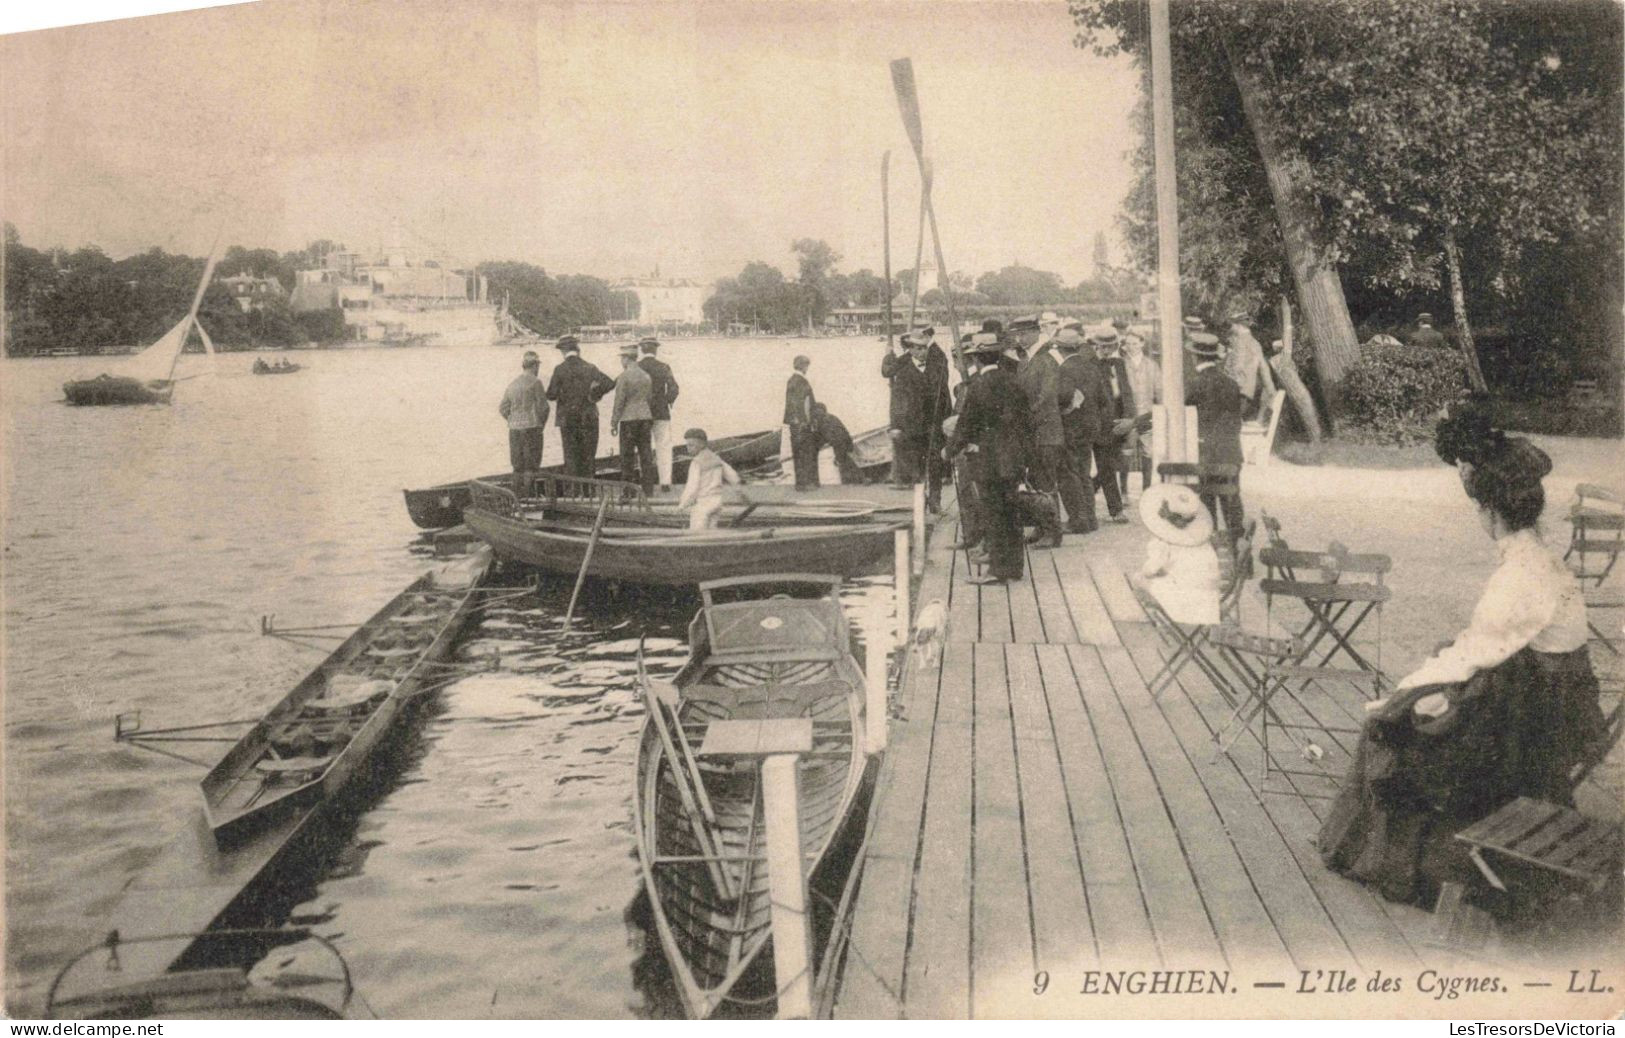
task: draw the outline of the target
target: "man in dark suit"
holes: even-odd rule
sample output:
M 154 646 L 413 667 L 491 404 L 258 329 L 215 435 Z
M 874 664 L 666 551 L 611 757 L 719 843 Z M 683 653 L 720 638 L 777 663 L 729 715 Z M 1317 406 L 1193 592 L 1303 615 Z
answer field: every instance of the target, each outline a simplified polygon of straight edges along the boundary
M 1012 372 L 997 363 L 1006 349 L 995 334 L 979 333 L 972 340 L 971 353 L 981 367 L 967 390 L 950 445 L 950 452 L 976 454 L 980 505 L 989 562 L 987 575 L 974 580 L 978 583 L 1001 583 L 1022 578 L 1024 559 L 1017 491 L 1032 445 L 1031 410 Z
M 1059 399 L 1060 366 L 1039 317 L 1025 317 L 1012 322 L 1010 327 L 1019 351 L 1029 351 L 1030 355 L 1018 368 L 1017 379 L 1028 400 L 1034 435 L 1033 449 L 1027 463 L 1027 478 L 1030 488 L 1048 497 L 1049 507 L 1038 512 L 1039 523 L 1027 543 L 1058 548 L 1062 541 L 1060 482 L 1065 441 Z
M 651 378 L 650 408 L 653 415 L 651 433 L 660 485 L 664 491 L 672 488 L 672 447 L 670 430 L 671 408 L 679 394 L 679 387 L 670 366 L 658 359 L 659 341 L 653 337 L 645 337 L 638 342 L 642 357 L 639 364 Z
M 793 361 L 793 372 L 787 382 L 784 415 L 784 422 L 789 428 L 795 484 L 797 491 L 811 490 L 820 485 L 817 464 L 817 431 L 813 419 L 812 409 L 815 398 L 806 373 L 810 367 L 810 358 L 799 354 Z
M 1060 493 L 1068 514 L 1068 532 L 1079 534 L 1094 532 L 1098 526 L 1091 475 L 1093 467 L 1092 458 L 1100 427 L 1110 403 L 1109 391 L 1094 357 L 1084 350 L 1085 341 L 1077 322 L 1069 322 L 1061 327 L 1056 336 L 1056 349 L 1061 357 L 1058 391 L 1065 445 L 1062 454 L 1063 470 L 1060 481 Z
M 578 338 L 566 334 L 555 345 L 564 357 L 552 372 L 546 396 L 556 402 L 556 424 L 560 432 L 567 475 L 591 478 L 596 474 L 595 460 L 599 431 L 598 401 L 615 388 L 615 381 L 595 366 L 581 358 Z
M 940 423 L 950 411 L 946 357 L 932 345 L 928 331 L 915 331 L 902 336 L 900 352 L 887 352 L 882 362 L 881 375 L 890 381 L 890 433 L 893 443 L 893 486 L 905 488 L 922 481 L 926 483 L 927 504 L 935 506 L 940 490 L 940 460 L 932 457 L 940 448 Z
M 1239 386 L 1222 370 L 1223 348 L 1216 336 L 1202 331 L 1186 335 L 1186 347 L 1195 361 L 1195 375 L 1187 389 L 1186 404 L 1195 407 L 1198 425 L 1199 463 L 1241 465 L 1243 461 L 1240 439 L 1244 399 Z M 1239 474 L 1236 480 L 1237 495 L 1220 498 L 1212 494 L 1200 494 L 1217 526 L 1221 501 L 1226 529 L 1233 534 L 1242 530 L 1245 515 L 1239 498 Z
M 848 429 L 840 419 L 827 411 L 825 405 L 816 402 L 812 405 L 813 423 L 817 438 L 817 446 L 820 450 L 826 446 L 830 447 L 843 485 L 858 485 L 864 482 L 862 471 L 852 457 L 853 440 Z
M 1095 482 L 1105 494 L 1109 516 L 1113 523 L 1127 523 L 1122 499 L 1126 486 L 1126 466 L 1123 459 L 1124 449 L 1138 413 L 1126 367 L 1119 353 L 1118 333 L 1110 327 L 1093 333 L 1090 338 L 1102 378 L 1107 390 L 1105 411 L 1096 436 L 1094 455 L 1097 473 Z

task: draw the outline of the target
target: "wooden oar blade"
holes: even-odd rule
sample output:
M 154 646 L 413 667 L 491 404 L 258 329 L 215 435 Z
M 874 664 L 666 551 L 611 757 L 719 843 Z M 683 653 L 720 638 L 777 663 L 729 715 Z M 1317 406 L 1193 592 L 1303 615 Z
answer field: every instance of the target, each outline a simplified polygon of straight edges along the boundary
M 890 65 L 893 82 L 906 132 L 918 157 L 923 156 L 923 131 L 912 63 L 909 57 L 893 60 Z

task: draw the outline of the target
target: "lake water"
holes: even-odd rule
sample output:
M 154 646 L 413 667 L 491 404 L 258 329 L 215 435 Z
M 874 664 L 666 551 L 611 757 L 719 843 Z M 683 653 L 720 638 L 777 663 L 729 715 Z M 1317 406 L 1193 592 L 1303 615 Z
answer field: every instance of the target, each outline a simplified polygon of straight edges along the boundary
M 251 377 L 252 355 L 186 356 L 172 407 L 74 408 L 61 403 L 61 382 L 100 371 L 94 358 L 0 361 L 4 425 L 4 664 L 7 1006 L 14 1015 L 37 1014 L 45 985 L 67 956 L 101 939 L 122 889 L 200 806 L 199 768 L 113 743 L 114 715 L 140 709 L 148 727 L 260 715 L 320 658 L 258 632 L 259 617 L 274 613 L 283 626 L 361 621 L 434 561 L 404 511 L 400 489 L 507 468 L 506 430 L 495 407 L 523 352 L 520 348 L 303 351 L 289 355 L 307 369 L 288 377 Z M 568 637 L 560 623 L 570 588 L 554 580 L 541 593 L 492 609 L 464 641 L 464 656 L 499 655 L 500 668 L 448 686 L 384 766 L 381 795 L 341 833 L 334 862 L 314 876 L 289 917 L 337 940 L 367 1001 L 382 1017 L 593 1017 L 668 1014 L 676 1010 L 658 947 L 646 934 L 630 812 L 633 759 L 642 712 L 631 681 L 633 652 L 643 635 L 656 673 L 680 666 L 692 603 L 660 595 L 593 598 Z M 877 342 L 862 340 L 679 340 L 661 351 L 683 386 L 673 423 L 724 435 L 778 425 L 792 357 L 809 354 L 814 391 L 855 432 L 885 423 L 887 394 Z M 864 581 L 844 592 L 855 610 L 888 582 Z M 595 345 L 584 354 L 610 374 L 619 370 L 613 347 Z M 558 436 L 549 428 L 545 461 L 559 460 Z M 544 348 L 544 378 L 557 356 Z

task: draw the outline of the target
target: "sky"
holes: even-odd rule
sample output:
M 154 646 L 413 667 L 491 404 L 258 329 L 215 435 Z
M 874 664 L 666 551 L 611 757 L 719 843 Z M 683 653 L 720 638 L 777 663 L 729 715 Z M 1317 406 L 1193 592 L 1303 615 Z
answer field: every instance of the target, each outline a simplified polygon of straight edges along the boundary
M 976 274 L 1015 262 L 1059 272 L 1070 283 L 1091 275 L 1094 234 L 1106 232 L 1114 260 L 1122 255 L 1114 221 L 1129 186 L 1130 117 L 1141 79 L 1130 63 L 1075 48 L 1064 0 L 721 0 L 650 2 L 487 0 L 275 0 L 0 36 L 0 213 L 35 247 L 97 244 L 115 258 L 151 247 L 203 254 L 214 240 L 289 250 L 321 237 L 374 251 L 400 227 L 410 250 L 459 264 L 507 258 L 540 264 L 553 273 L 650 274 L 716 279 L 760 258 L 793 275 L 792 239 L 823 238 L 841 255 L 839 270 L 882 269 L 881 159 L 890 150 L 892 268 L 912 267 L 919 207 L 919 170 L 899 115 L 887 62 L 909 56 L 914 65 L 947 267 Z

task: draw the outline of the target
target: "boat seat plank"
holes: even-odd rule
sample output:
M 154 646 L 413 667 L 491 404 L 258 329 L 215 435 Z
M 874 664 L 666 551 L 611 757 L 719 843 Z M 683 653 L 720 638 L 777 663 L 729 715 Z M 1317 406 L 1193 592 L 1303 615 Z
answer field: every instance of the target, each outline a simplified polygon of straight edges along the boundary
M 333 754 L 324 756 L 305 756 L 289 758 L 264 758 L 254 764 L 255 770 L 268 775 L 288 775 L 319 770 L 329 765 L 337 755 Z

